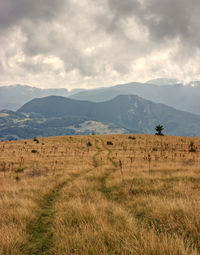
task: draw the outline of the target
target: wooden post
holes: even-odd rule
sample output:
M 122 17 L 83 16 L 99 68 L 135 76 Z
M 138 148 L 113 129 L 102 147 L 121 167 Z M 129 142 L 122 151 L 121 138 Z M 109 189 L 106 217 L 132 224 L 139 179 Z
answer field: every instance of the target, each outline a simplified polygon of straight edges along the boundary
M 149 171 L 149 175 L 150 173 L 150 168 L 151 160 L 151 156 L 152 155 L 148 154 L 148 161 Z
M 124 176 L 122 168 L 122 163 L 120 159 L 119 161 L 119 167 L 121 174 L 122 178 L 122 182 L 124 182 Z

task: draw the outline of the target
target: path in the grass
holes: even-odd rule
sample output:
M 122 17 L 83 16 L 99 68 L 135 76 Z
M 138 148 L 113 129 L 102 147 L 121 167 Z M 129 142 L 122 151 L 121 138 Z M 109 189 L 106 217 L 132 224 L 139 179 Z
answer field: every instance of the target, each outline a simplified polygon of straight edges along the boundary
M 29 236 L 28 241 L 22 249 L 22 254 L 33 255 L 48 255 L 52 254 L 52 251 L 54 247 L 53 239 L 54 231 L 53 227 L 54 215 L 54 205 L 59 197 L 61 189 L 66 185 L 73 182 L 79 178 L 82 177 L 93 170 L 98 167 L 97 160 L 97 156 L 100 154 L 101 150 L 97 145 L 98 141 L 94 140 L 95 146 L 98 150 L 96 154 L 92 157 L 93 165 L 94 167 L 80 173 L 75 174 L 72 178 L 65 181 L 61 182 L 55 186 L 49 192 L 44 195 L 38 204 L 38 208 L 36 212 L 36 219 L 33 220 L 27 223 L 27 235 Z
M 27 245 L 23 249 L 24 254 L 39 255 L 46 255 L 51 254 L 51 250 L 53 245 L 52 238 L 53 238 L 52 221 L 54 216 L 53 205 L 56 199 L 59 195 L 60 190 L 65 186 L 67 182 L 62 182 L 56 186 L 46 194 L 45 194 L 41 200 L 38 205 L 37 215 L 36 219 L 32 221 L 27 224 L 27 234 L 29 235 L 29 239 Z
M 111 150 L 105 145 L 103 140 L 101 139 L 100 138 L 102 149 L 103 151 L 104 149 L 107 153 L 107 156 L 108 164 L 106 168 L 105 169 L 106 171 L 102 177 L 101 175 L 100 181 L 101 185 L 99 191 L 107 198 L 109 198 L 109 194 L 111 193 L 111 189 L 106 186 L 106 181 L 109 176 L 113 173 L 117 171 L 119 169 L 117 164 L 111 157 Z

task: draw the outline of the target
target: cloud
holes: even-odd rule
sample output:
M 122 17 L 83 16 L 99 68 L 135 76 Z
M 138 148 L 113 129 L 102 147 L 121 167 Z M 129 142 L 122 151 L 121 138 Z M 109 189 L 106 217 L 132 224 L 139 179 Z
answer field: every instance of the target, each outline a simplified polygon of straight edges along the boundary
M 176 78 L 180 80 L 200 79 L 198 68 L 200 53 L 200 37 L 199 28 L 200 2 L 196 0 L 167 0 L 163 1 L 157 0 L 67 0 L 2 0 L 0 4 L 0 41 L 1 45 L 0 54 L 1 63 L 0 68 L 1 75 L 0 84 L 27 83 L 45 87 L 84 87 L 107 86 L 112 84 L 133 81 L 143 81 L 162 76 Z
M 63 8 L 67 7 L 67 1 L 63 0 L 33 0 L 35 1 L 29 0 L 2 0 L 0 6 L 0 26 L 2 29 L 6 29 L 14 25 L 15 26 L 19 24 L 24 21 L 29 21 L 36 22 L 40 20 L 44 20 L 48 21 L 51 20 L 57 16 L 63 9 Z

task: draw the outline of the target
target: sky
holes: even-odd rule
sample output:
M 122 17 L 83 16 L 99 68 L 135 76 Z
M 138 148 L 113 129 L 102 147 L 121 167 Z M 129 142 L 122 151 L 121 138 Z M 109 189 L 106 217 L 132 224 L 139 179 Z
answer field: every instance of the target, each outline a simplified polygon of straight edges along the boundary
M 199 70 L 200 62 L 200 0 L 195 0 L 0 0 L 0 86 L 15 84 L 26 84 L 42 88 L 92 88 L 136 81 L 143 82 L 152 79 L 162 77 L 175 78 L 184 83 L 194 80 L 200 80 L 200 74 Z

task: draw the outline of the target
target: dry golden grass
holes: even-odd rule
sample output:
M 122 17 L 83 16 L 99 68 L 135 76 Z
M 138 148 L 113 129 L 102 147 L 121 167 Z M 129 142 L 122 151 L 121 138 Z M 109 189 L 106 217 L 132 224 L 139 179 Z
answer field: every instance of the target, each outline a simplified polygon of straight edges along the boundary
M 39 142 L 30 140 L 0 143 L 0 254 L 4 255 L 37 254 L 53 254 L 57 255 L 72 254 L 82 255 L 91 254 L 111 254 L 156 255 L 160 254 L 175 255 L 193 255 L 200 254 L 200 138 L 177 137 L 167 136 L 162 137 L 150 135 L 135 135 L 135 139 L 129 139 L 129 135 L 107 135 L 97 136 L 89 136 L 38 138 Z M 195 152 L 189 152 L 191 140 L 194 144 Z M 92 146 L 87 145 L 88 141 L 92 142 Z M 111 145 L 106 143 L 112 141 Z

